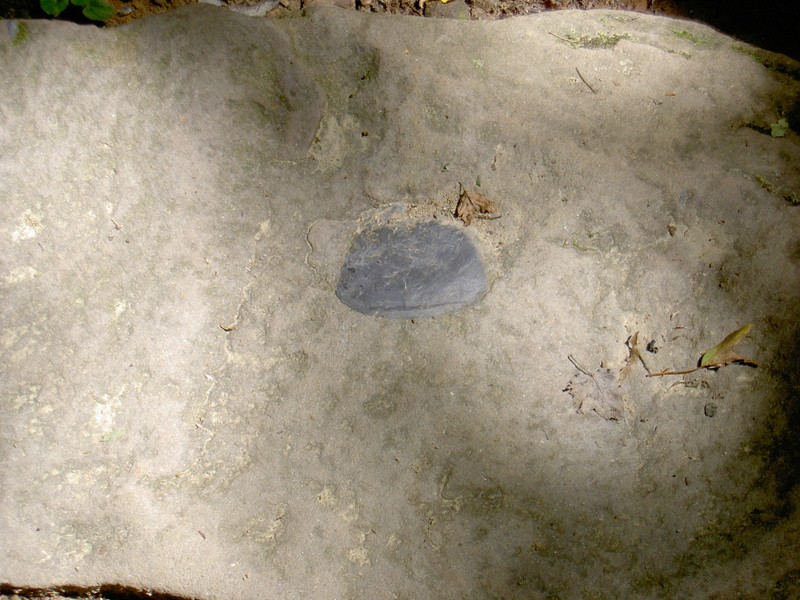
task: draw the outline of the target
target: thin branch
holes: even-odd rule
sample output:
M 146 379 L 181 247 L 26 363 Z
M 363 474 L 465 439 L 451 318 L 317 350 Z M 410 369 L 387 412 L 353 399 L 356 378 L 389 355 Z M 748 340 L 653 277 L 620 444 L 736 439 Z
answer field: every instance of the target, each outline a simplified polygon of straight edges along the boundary
M 576 69 L 575 69 L 581 80 L 592 92 L 592 93 L 597 94 L 597 92 L 587 81 L 580 72 L 576 66 Z
M 685 370 L 676 371 L 670 370 L 665 370 L 658 372 L 648 372 L 646 376 L 649 377 L 656 377 L 670 375 L 681 375 L 688 374 L 692 373 L 701 369 L 701 367 L 696 367 L 691 369 Z
M 572 355 L 568 355 L 568 359 L 579 371 L 593 379 L 594 375 L 586 369 L 580 365 Z
M 573 41 L 563 37 L 561 37 L 553 33 L 548 31 L 547 33 L 558 39 L 567 43 L 574 48 L 575 46 Z

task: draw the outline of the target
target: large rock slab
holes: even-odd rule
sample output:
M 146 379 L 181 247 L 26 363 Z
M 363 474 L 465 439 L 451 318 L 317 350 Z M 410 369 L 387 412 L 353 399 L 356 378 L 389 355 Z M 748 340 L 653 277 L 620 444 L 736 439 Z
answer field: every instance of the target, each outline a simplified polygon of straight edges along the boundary
M 691 23 L 624 13 L 577 11 L 484 23 L 367 15 L 325 7 L 293 20 L 252 19 L 210 6 L 195 6 L 112 30 L 34 21 L 24 42 L 0 47 L 0 354 L 0 582 L 26 587 L 120 585 L 200 598 L 729 597 L 797 588 L 798 328 L 800 313 L 800 154 L 797 134 L 779 123 L 798 99 L 798 66 Z M 459 227 L 486 270 L 486 291 L 474 303 L 435 317 L 386 319 L 352 310 L 335 295 L 353 240 L 391 206 L 396 227 Z M 761 365 L 650 378 L 625 342 L 638 331 L 639 350 L 651 371 L 692 367 L 700 354 L 746 322 L 755 326 L 740 350 Z M 461 183 L 493 200 L 501 217 L 464 226 L 452 217 Z

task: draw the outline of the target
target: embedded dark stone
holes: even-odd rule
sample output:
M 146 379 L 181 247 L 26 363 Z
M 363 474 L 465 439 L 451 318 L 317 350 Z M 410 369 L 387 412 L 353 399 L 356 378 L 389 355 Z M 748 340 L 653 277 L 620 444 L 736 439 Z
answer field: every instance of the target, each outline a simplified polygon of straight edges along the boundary
M 343 303 L 361 313 L 391 318 L 408 318 L 432 316 L 453 311 L 477 301 L 485 294 L 487 287 L 486 275 L 475 247 L 462 229 L 428 221 L 413 223 L 395 223 L 371 227 L 359 233 L 353 241 L 348 255 L 342 268 L 336 294 Z

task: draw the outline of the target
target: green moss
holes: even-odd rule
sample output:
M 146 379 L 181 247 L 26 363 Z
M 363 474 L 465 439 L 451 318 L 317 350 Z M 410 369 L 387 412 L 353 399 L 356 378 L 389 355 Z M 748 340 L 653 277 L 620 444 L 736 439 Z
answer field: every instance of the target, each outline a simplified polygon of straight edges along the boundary
M 586 35 L 568 34 L 564 37 L 556 36 L 568 43 L 574 48 L 595 49 L 607 49 L 615 47 L 622 39 L 628 40 L 632 39 L 630 35 L 626 33 L 622 34 L 600 32 L 593 35 Z
M 633 582 L 633 589 L 637 592 L 650 594 L 655 590 L 659 590 L 662 592 L 668 592 L 670 589 L 670 578 L 668 575 L 661 573 L 649 573 L 641 577 L 640 577 Z
M 18 46 L 22 44 L 27 40 L 29 33 L 29 26 L 25 23 L 21 23 L 14 21 L 15 25 L 13 26 L 15 31 L 11 42 L 12 46 Z
M 672 54 L 680 56 L 686 59 L 691 59 L 692 55 L 690 53 L 680 50 L 682 51 L 671 50 L 673 49 L 664 48 L 664 51 L 670 54 Z
M 735 51 L 748 56 L 758 63 L 763 63 L 756 49 L 751 47 L 736 45 L 732 46 L 732 48 Z
M 616 15 L 604 16 L 600 18 L 600 22 L 606 24 L 609 20 L 613 20 L 621 23 L 625 23 L 637 20 L 639 18 L 636 16 L 630 16 L 622 14 L 620 15 Z
M 690 42 L 698 46 L 708 44 L 709 42 L 707 38 L 695 34 L 686 30 L 671 29 L 671 31 L 675 36 L 679 38 Z
M 580 252 L 600 252 L 599 248 L 583 244 L 577 241 L 573 240 L 571 244 L 573 248 Z
M 775 584 L 769 592 L 768 598 L 771 600 L 787 600 L 798 597 L 797 595 L 800 591 L 800 569 L 793 569 L 784 574 Z
M 753 180 L 763 189 L 773 195 L 783 199 L 793 206 L 800 206 L 800 195 L 798 192 L 788 189 L 784 186 L 778 186 L 762 177 L 756 175 Z
M 767 52 L 753 47 L 737 44 L 732 46 L 733 50 L 749 57 L 771 71 L 788 76 L 796 81 L 800 81 L 800 64 L 785 57 Z

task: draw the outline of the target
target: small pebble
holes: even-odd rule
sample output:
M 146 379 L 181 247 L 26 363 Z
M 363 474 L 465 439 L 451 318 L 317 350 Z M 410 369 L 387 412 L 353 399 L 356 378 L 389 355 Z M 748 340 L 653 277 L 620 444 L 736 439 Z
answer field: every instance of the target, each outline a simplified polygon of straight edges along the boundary
M 707 403 L 704 407 L 704 414 L 708 417 L 710 418 L 715 416 L 717 409 L 717 408 L 716 404 L 712 403 Z

